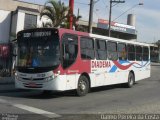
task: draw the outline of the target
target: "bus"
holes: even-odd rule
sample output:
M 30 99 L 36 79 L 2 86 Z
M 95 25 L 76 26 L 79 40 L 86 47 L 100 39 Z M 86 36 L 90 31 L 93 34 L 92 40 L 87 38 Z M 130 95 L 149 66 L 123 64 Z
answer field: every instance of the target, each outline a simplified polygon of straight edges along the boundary
M 130 41 L 114 38 L 93 34 L 82 32 L 61 28 L 36 28 L 34 29 L 24 30 L 19 32 L 17 35 L 17 45 L 18 49 L 17 52 L 16 65 L 15 84 L 16 88 L 23 89 L 29 89 L 49 91 L 58 91 L 75 90 L 78 96 L 83 96 L 88 93 L 90 88 L 109 85 L 118 84 L 124 83 L 127 87 L 132 87 L 134 83 L 140 80 L 150 77 L 150 49 L 148 44 L 144 43 Z

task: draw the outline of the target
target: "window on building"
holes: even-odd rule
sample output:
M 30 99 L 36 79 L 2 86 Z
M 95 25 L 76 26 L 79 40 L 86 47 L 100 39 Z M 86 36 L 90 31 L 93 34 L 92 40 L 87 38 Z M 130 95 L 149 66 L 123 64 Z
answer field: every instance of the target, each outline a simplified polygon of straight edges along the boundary
M 119 60 L 126 60 L 127 59 L 127 55 L 126 46 L 124 43 L 119 43 L 118 46 L 118 54 Z
M 142 47 L 140 46 L 136 46 L 136 59 L 137 61 L 141 61 L 142 59 Z
M 86 37 L 81 37 L 80 41 L 81 47 L 81 58 L 84 59 L 94 59 L 95 58 L 94 49 L 94 40 L 92 38 Z
M 29 14 L 25 14 L 24 28 L 25 29 L 35 28 L 37 25 L 37 16 L 35 15 Z
M 135 58 L 135 46 L 133 45 L 127 45 L 128 56 L 128 60 L 133 60 L 134 62 Z
M 106 55 L 108 55 L 108 59 L 111 60 L 117 60 L 118 58 L 117 47 L 117 43 L 115 42 L 107 42 L 107 50 L 108 54 Z
M 144 61 L 148 61 L 149 59 L 149 48 L 147 47 L 143 47 L 143 59 Z
M 107 58 L 107 50 L 106 41 L 104 40 L 100 40 L 96 39 L 96 59 L 99 60 L 106 60 Z
M 63 67 L 66 68 L 72 65 L 76 60 L 78 53 L 78 36 L 76 35 L 68 34 L 64 34 L 62 38 L 62 49 L 63 63 Z

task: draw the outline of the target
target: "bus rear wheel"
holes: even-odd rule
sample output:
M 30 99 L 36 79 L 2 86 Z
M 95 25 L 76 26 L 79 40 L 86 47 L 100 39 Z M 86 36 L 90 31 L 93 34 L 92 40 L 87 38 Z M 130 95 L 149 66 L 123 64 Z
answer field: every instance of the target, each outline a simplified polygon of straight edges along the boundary
M 128 82 L 126 84 L 127 87 L 130 88 L 134 85 L 135 81 L 135 78 L 133 73 L 131 71 L 128 76 Z
M 87 77 L 85 76 L 81 76 L 78 81 L 77 89 L 76 92 L 78 96 L 85 96 L 89 91 L 89 82 Z

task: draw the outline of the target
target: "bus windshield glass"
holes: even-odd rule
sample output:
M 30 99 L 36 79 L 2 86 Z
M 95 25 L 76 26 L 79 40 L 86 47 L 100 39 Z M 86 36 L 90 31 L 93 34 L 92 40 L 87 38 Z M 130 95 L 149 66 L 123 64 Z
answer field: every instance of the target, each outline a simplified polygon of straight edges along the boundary
M 18 34 L 18 62 L 17 67 L 24 67 L 33 68 L 54 67 L 59 65 L 60 61 L 60 52 L 59 41 L 58 32 L 54 30 L 52 32 L 51 30 L 45 31 L 42 29 L 44 31 L 32 31 L 22 32 Z

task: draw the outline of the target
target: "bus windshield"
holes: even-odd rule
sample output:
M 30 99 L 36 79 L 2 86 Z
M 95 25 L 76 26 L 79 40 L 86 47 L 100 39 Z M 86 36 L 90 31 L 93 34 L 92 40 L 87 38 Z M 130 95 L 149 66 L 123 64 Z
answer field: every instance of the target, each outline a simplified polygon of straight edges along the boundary
M 44 68 L 50 67 L 54 67 L 59 65 L 60 61 L 60 54 L 59 39 L 58 34 L 56 31 L 53 35 L 53 30 L 52 33 L 46 32 L 34 32 L 30 33 L 30 32 L 25 33 L 21 33 L 20 37 L 18 39 L 18 60 L 17 67 L 21 67 L 36 68 L 41 68 L 46 67 Z

